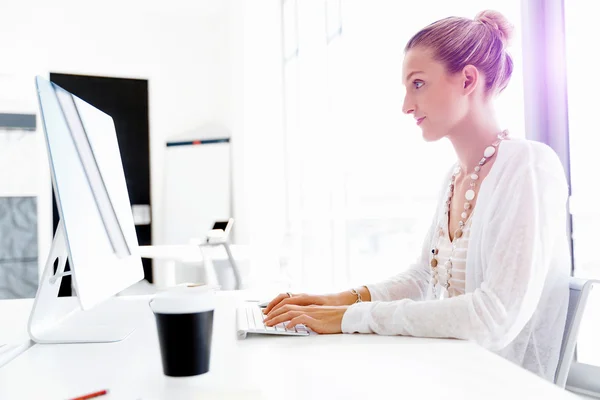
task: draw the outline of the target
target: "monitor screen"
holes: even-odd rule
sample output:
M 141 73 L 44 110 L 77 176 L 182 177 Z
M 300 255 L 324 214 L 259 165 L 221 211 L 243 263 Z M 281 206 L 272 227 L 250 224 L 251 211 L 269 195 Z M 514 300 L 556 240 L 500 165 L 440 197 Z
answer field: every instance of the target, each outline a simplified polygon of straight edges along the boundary
M 60 218 L 64 228 L 70 266 L 72 271 L 73 285 L 83 309 L 89 308 L 143 279 L 143 271 L 128 193 L 114 123 L 111 117 L 44 78 L 37 77 L 36 82 L 54 189 Z

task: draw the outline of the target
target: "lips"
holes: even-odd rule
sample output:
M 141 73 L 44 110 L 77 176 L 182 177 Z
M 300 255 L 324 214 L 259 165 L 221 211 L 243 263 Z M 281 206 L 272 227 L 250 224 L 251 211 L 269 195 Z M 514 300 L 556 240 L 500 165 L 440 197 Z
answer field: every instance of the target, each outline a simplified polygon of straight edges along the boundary
M 420 117 L 422 118 L 417 118 L 416 121 L 417 125 L 420 125 L 425 118 L 426 117 Z

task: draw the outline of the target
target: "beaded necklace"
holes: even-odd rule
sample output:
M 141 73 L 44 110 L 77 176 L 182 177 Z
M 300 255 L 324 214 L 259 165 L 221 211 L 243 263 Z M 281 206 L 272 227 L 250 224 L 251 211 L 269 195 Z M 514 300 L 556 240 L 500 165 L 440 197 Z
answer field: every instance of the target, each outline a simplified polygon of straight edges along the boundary
M 476 197 L 475 191 L 478 187 L 479 173 L 484 165 L 496 154 L 498 145 L 509 136 L 506 130 L 499 134 L 496 141 L 485 149 L 484 156 L 479 162 L 470 176 L 471 180 L 470 187 L 465 194 L 465 199 L 464 210 L 459 221 L 459 227 L 455 230 L 453 238 L 451 242 L 452 246 L 451 254 L 441 269 L 438 263 L 437 256 L 439 252 L 440 239 L 444 234 L 444 229 L 441 221 L 438 227 L 439 234 L 435 247 L 431 250 L 432 254 L 430 262 L 434 297 L 442 299 L 449 297 L 450 280 L 452 277 L 452 261 L 458 240 L 463 236 L 463 230 L 473 211 L 473 207 L 471 203 Z M 445 203 L 445 214 L 444 223 L 449 227 L 449 218 L 454 191 L 456 178 L 460 171 L 460 167 L 457 165 L 452 175 L 448 190 L 447 199 Z

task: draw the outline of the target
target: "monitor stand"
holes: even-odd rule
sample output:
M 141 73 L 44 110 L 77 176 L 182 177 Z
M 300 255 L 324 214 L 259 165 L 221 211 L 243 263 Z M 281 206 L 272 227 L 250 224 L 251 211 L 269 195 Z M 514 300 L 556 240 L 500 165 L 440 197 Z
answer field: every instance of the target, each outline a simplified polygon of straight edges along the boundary
M 90 310 L 81 310 L 78 297 L 57 297 L 63 276 L 71 275 L 72 271 L 64 271 L 68 254 L 63 224 L 61 220 L 58 225 L 44 270 L 29 319 L 28 332 L 31 339 L 38 343 L 73 343 L 114 342 L 123 340 L 135 330 L 135 318 L 131 318 L 122 305 L 125 301 L 114 296 Z M 55 274 L 54 265 L 58 259 L 58 267 Z

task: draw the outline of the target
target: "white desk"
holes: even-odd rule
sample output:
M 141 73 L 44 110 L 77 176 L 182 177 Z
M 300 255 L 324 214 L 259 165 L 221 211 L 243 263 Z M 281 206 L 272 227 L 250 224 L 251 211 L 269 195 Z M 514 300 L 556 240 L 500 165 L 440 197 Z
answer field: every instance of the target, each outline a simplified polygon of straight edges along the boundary
M 110 394 L 98 400 L 125 399 L 304 399 L 477 399 L 578 399 L 574 396 L 472 343 L 463 341 L 365 335 L 324 335 L 305 337 L 277 337 L 257 336 L 237 341 L 235 333 L 235 306 L 249 295 L 244 292 L 221 292 L 218 296 L 214 330 L 210 373 L 192 378 L 168 378 L 163 375 L 154 318 L 147 304 L 149 296 L 123 297 L 123 318 L 139 318 L 139 328 L 123 342 L 106 344 L 35 345 L 0 369 L 0 399 L 64 399 L 108 388 Z M 21 310 L 16 307 L 14 315 L 23 321 Z
M 29 314 L 33 304 L 33 299 L 27 299 L 23 300 L 0 300 L 0 345 L 7 344 L 7 347 L 0 347 L 0 367 L 33 345 L 29 338 L 27 331 L 27 325 Z

